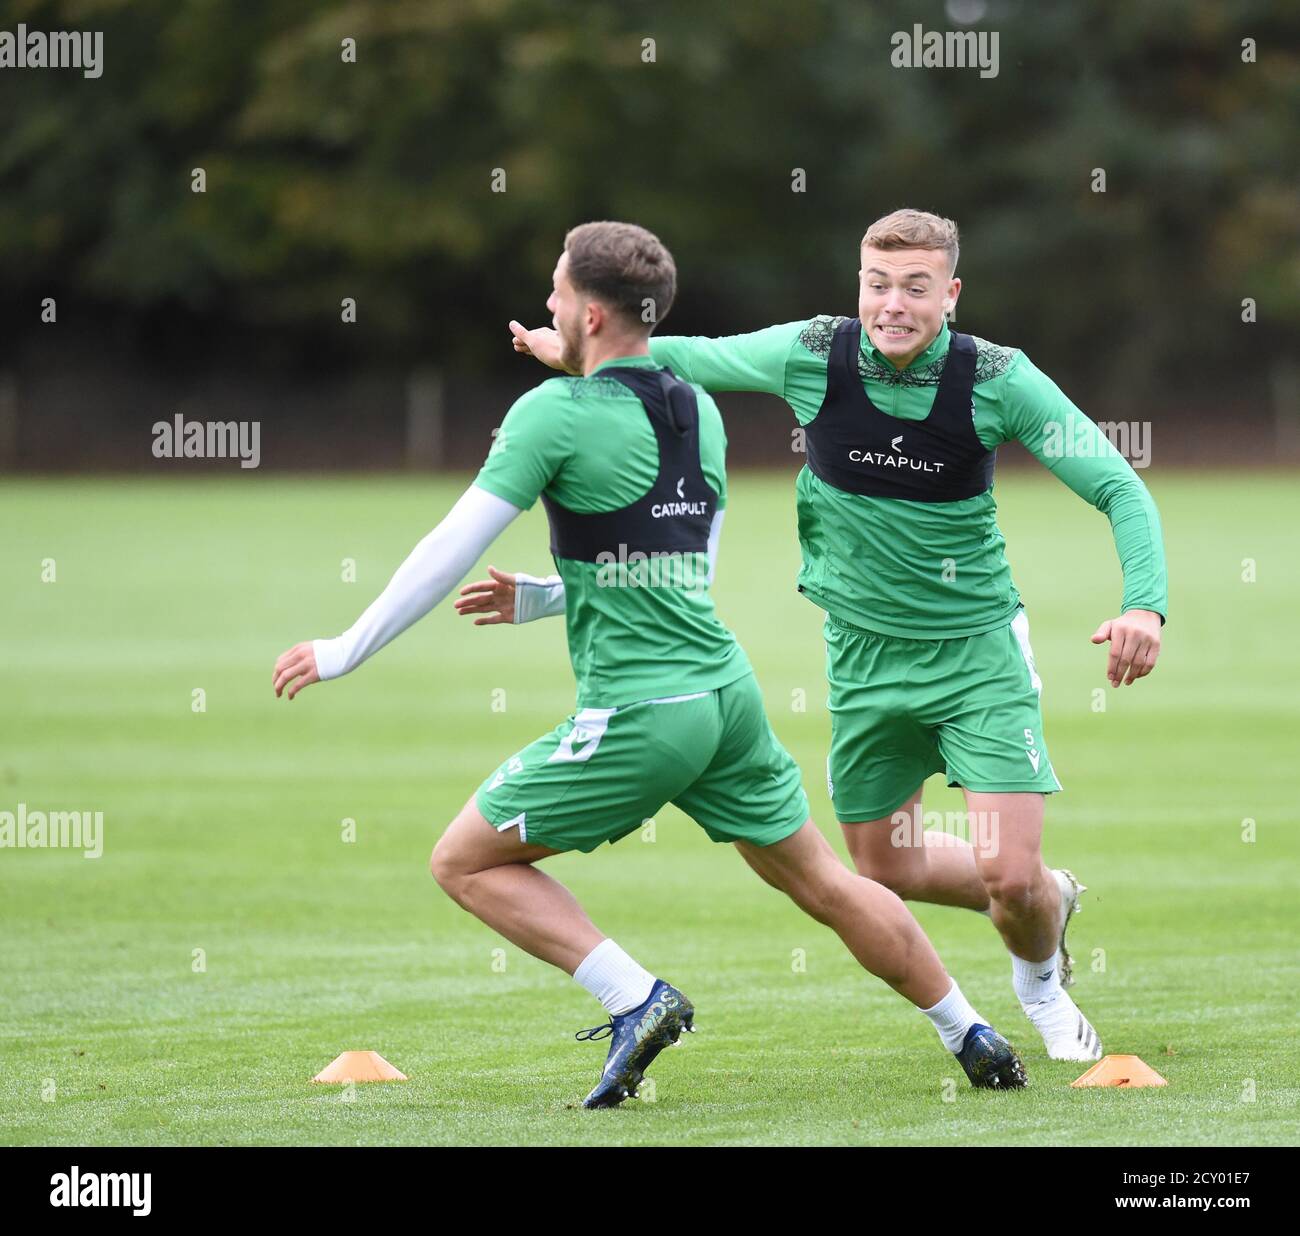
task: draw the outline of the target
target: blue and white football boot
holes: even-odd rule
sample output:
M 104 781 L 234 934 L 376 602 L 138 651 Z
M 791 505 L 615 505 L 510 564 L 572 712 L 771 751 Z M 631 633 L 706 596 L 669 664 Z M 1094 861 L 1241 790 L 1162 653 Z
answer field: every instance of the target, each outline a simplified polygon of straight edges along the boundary
M 578 1032 L 574 1037 L 581 1041 L 592 1041 L 610 1037 L 611 1044 L 600 1081 L 582 1102 L 587 1109 L 614 1107 L 629 1097 L 634 1097 L 649 1065 L 664 1048 L 677 1043 L 683 1031 L 693 1032 L 694 1007 L 679 990 L 660 980 L 656 980 L 646 1001 L 629 1012 L 615 1016 L 604 1025 Z
M 1016 1052 L 1004 1038 L 989 1026 L 976 1023 L 967 1032 L 961 1050 L 955 1053 L 974 1088 L 1009 1089 L 1024 1088 L 1029 1083 L 1023 1065 Z

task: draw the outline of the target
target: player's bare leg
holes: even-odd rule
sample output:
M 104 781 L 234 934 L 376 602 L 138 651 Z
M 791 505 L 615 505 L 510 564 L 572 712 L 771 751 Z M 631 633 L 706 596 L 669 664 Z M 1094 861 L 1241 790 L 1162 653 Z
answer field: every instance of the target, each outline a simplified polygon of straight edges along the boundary
M 891 888 L 902 898 L 986 911 L 1012 955 L 1013 985 L 1027 1015 L 1040 1031 L 1052 1058 L 1086 1060 L 1100 1057 L 1100 1038 L 1063 990 L 1069 981 L 1063 931 L 1080 887 L 1069 873 L 1048 871 L 1041 859 L 1044 795 L 965 793 L 969 817 L 997 821 L 980 847 L 938 830 L 925 831 L 918 846 L 914 827 L 897 830 L 896 814 L 913 820 L 921 798 L 920 788 L 897 812 L 876 820 L 842 826 L 857 871 Z
M 744 858 L 765 881 L 789 895 L 807 914 L 835 930 L 858 962 L 920 1008 L 930 1007 L 945 996 L 952 982 L 921 927 L 896 894 L 876 882 L 853 873 L 846 868 L 810 819 L 793 835 L 773 845 L 759 846 L 744 841 L 735 844 Z
M 735 844 L 748 863 L 768 884 L 786 893 L 806 913 L 834 930 L 863 967 L 878 976 L 925 1013 L 950 1051 L 955 1052 L 975 1086 L 1014 1088 L 1026 1084 L 1022 1065 L 1008 1044 L 975 1012 L 944 968 L 927 936 L 896 894 L 881 885 L 847 870 L 810 818 L 794 834 L 768 847 L 742 841 Z
M 920 809 L 922 789 L 918 789 L 898 810 L 875 820 L 843 824 L 843 832 L 857 871 L 895 891 L 901 898 L 973 909 L 990 915 L 1011 951 L 1025 949 L 1031 957 L 1046 956 L 1042 924 L 1036 922 L 1034 905 L 1045 900 L 1041 884 L 1034 884 L 1036 869 L 1045 870 L 1051 886 L 1045 901 L 1055 904 L 1056 944 L 1062 953 L 1062 985 L 1071 985 L 1070 962 L 1063 935 L 1083 887 L 1070 871 L 1045 869 L 1041 861 L 1042 794 L 966 794 L 970 817 L 1005 821 L 1013 849 L 1008 857 L 992 834 L 979 840 L 989 853 L 980 855 L 970 841 L 938 829 L 919 833 L 914 823 Z M 999 888 L 997 915 L 985 879 L 986 869 Z
M 1063 989 L 1061 955 L 1064 923 L 1068 915 L 1062 886 L 1041 860 L 1044 796 L 1036 793 L 964 793 L 970 817 L 994 820 L 993 844 L 972 852 L 990 898 L 990 916 L 1012 955 L 1013 985 L 1027 1015 L 1038 1028 L 1053 1059 L 1084 1061 L 1100 1058 L 1102 1048 L 1095 1030 Z
M 523 950 L 568 972 L 603 1004 L 610 1016 L 610 1049 L 600 1081 L 583 1102 L 589 1108 L 613 1106 L 634 1095 L 647 1067 L 664 1047 L 676 1041 L 683 1030 L 691 1030 L 695 1011 L 681 992 L 649 973 L 596 928 L 571 892 L 533 864 L 560 851 L 522 842 L 516 829 L 497 830 L 485 819 L 471 797 L 434 847 L 429 868 L 437 882 L 458 904 Z M 604 1037 L 602 1025 L 577 1036 L 588 1039 Z
M 972 859 L 988 894 L 990 916 L 1012 955 L 1041 962 L 1055 956 L 1060 926 L 1060 891 L 1055 881 L 1041 860 L 1041 846 L 1045 796 L 1035 793 L 984 793 L 965 791 L 968 816 L 993 821 L 992 844 L 981 848 L 971 848 Z
M 430 870 L 436 881 L 459 905 L 525 951 L 572 974 L 587 955 L 605 938 L 566 887 L 531 864 L 559 851 L 521 842 L 516 828 L 498 831 L 484 818 L 471 797 L 436 844 L 430 859 Z
M 969 841 L 942 830 L 928 830 L 918 835 L 914 822 L 920 809 L 922 791 L 920 787 L 898 810 L 875 820 L 843 824 L 843 833 L 857 871 L 895 891 L 901 898 L 976 910 L 995 918 L 976 849 Z M 1028 928 L 1024 925 L 1022 903 L 1012 882 L 1015 872 L 1008 869 L 997 873 L 1001 895 L 997 924 L 1013 954 L 1018 946 L 1042 954 L 1042 941 L 1034 932 L 1032 912 Z M 1014 836 L 1025 836 L 1025 826 L 1041 841 L 1043 795 L 1033 794 L 967 795 L 968 810 L 975 819 L 973 801 L 1000 800 L 993 809 L 1005 814 Z M 1072 983 L 1070 957 L 1065 948 L 1064 932 L 1083 887 L 1069 870 L 1047 870 L 1058 903 L 1056 945 L 1061 950 L 1062 984 L 1068 987 Z M 1023 871 L 1032 872 L 1036 864 L 1030 856 L 1022 853 L 1018 860 Z M 993 851 L 999 848 L 991 837 L 980 838 Z M 996 868 L 996 852 L 990 852 L 988 866 Z M 1002 800 L 1032 800 L 1024 806 Z M 1020 819 L 1028 810 L 1029 818 L 1025 825 Z
M 920 807 L 923 789 L 919 787 L 896 811 L 874 820 L 841 825 L 848 849 L 858 873 L 882 884 L 902 898 L 983 911 L 989 910 L 989 895 L 979 871 L 971 844 L 964 839 L 934 829 L 924 833 L 918 846 L 911 823 Z M 905 816 L 907 821 L 901 834 L 901 842 L 897 818 Z

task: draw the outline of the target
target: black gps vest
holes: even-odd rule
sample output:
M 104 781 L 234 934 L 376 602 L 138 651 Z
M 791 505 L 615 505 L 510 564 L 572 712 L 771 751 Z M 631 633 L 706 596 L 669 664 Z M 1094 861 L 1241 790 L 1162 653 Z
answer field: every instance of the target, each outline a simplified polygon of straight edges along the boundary
M 815 418 L 804 428 L 808 469 L 833 487 L 855 494 L 938 503 L 974 497 L 991 489 L 996 453 L 985 448 L 974 431 L 972 398 L 977 346 L 971 336 L 951 331 L 946 361 L 930 414 L 921 421 L 905 420 L 880 412 L 867 395 L 858 367 L 862 324 L 857 318 L 845 320 L 834 332 L 828 363 L 826 396 Z
M 608 512 L 578 513 L 543 492 L 542 499 L 551 529 L 551 551 L 554 556 L 595 563 L 604 552 L 618 556 L 623 545 L 626 553 L 707 552 L 709 533 L 718 498 L 704 477 L 700 461 L 698 408 L 694 389 L 669 371 L 635 367 L 612 367 L 599 370 L 598 376 L 619 381 L 639 397 L 658 443 L 659 471 L 649 491 L 630 505 Z

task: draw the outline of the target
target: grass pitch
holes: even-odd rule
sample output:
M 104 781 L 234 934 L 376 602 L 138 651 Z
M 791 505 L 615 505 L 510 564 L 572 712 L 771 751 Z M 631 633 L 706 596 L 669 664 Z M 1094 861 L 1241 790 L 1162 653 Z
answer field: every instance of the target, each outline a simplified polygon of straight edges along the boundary
M 697 1003 L 699 1034 L 654 1064 L 654 1100 L 594 1114 L 576 1108 L 602 1066 L 606 1045 L 574 1043 L 573 1032 L 604 1020 L 598 1005 L 568 978 L 512 948 L 451 903 L 430 880 L 425 859 L 440 830 L 498 761 L 559 721 L 573 705 L 561 621 L 479 630 L 444 606 L 348 679 L 310 688 L 292 704 L 272 698 L 271 664 L 290 643 L 345 629 L 464 486 L 464 479 L 7 480 L 0 492 L 0 809 L 104 811 L 104 855 L 0 848 L 0 1142 L 60 1144 L 426 1143 L 431 1144 L 1259 1144 L 1297 1141 L 1297 740 L 1300 736 L 1296 485 L 1292 476 L 1169 475 L 1152 478 L 1169 548 L 1173 612 L 1159 669 L 1135 688 L 1107 689 L 1092 630 L 1119 610 L 1120 577 L 1106 520 L 1043 474 L 1005 472 L 998 484 L 1002 521 L 1043 677 L 1048 747 L 1067 792 L 1049 800 L 1045 852 L 1091 886 L 1070 934 L 1080 973 L 1075 994 L 1112 1052 L 1138 1053 L 1170 1080 L 1168 1088 L 1135 1092 L 1070 1090 L 1084 1066 L 1050 1063 L 1012 996 L 1007 958 L 988 920 L 965 911 L 913 907 L 971 1000 L 1023 1049 L 1033 1088 L 1010 1096 L 972 1091 L 923 1018 L 854 963 L 842 946 L 670 807 L 657 816 L 655 837 L 547 862 L 609 934 Z M 815 817 L 843 854 L 822 776 L 828 737 L 819 611 L 796 594 L 792 476 L 735 475 L 716 588 L 719 611 L 751 653 L 777 732 L 803 766 Z M 346 1091 L 307 1082 L 340 1050 L 377 1049 L 412 1080 Z M 544 572 L 549 565 L 540 506 L 515 525 L 490 556 L 500 566 Z M 960 797 L 932 780 L 926 808 L 960 809 Z

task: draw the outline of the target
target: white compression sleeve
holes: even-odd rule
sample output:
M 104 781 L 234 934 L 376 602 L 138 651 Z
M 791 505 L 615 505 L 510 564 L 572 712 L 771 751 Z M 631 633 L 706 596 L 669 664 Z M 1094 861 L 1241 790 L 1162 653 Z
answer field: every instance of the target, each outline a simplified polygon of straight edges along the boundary
M 449 593 L 506 526 L 522 512 L 516 506 L 476 486 L 469 487 L 438 526 L 422 539 L 395 573 L 386 588 L 349 630 L 335 639 L 313 641 L 318 672 L 322 681 L 345 675 L 434 608 Z
M 516 624 L 533 621 L 545 617 L 565 614 L 565 587 L 559 574 L 541 578 L 518 572 L 516 578 L 514 621 Z
M 558 574 L 541 578 L 517 572 L 516 579 L 515 615 L 514 622 L 518 624 L 565 613 L 565 591 L 563 582 Z M 712 585 L 716 568 L 717 555 L 724 511 L 719 509 L 712 518 L 707 551 L 709 564 L 707 583 Z

